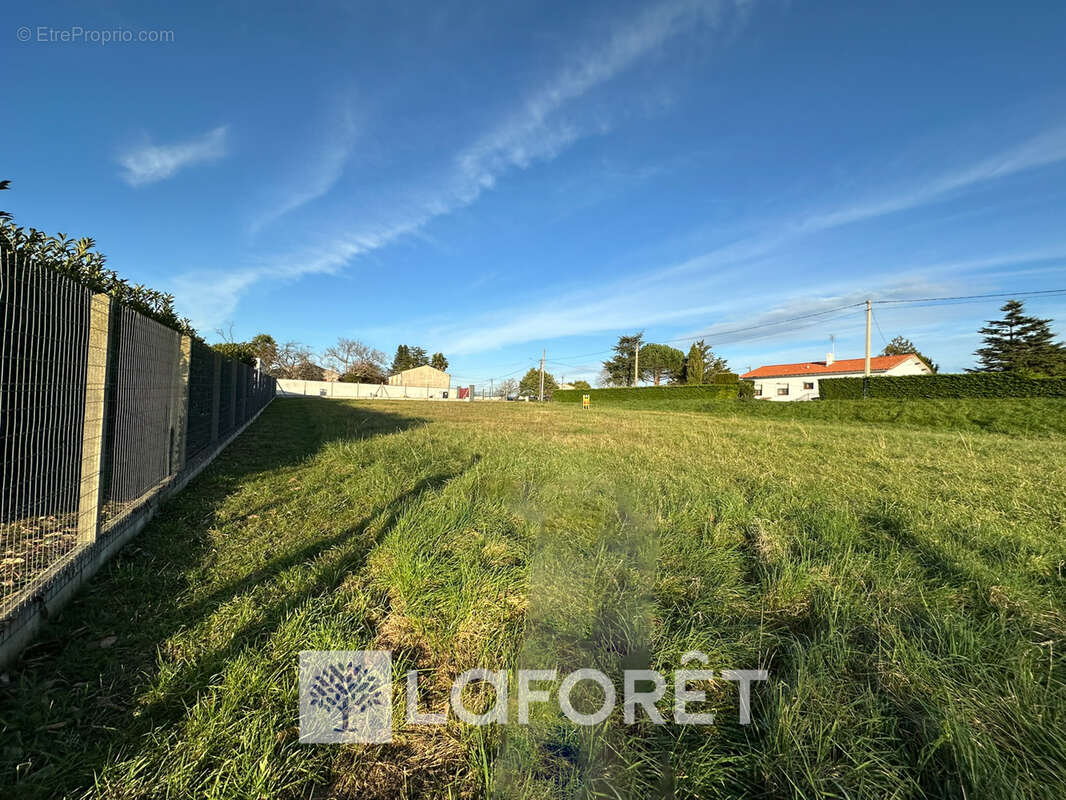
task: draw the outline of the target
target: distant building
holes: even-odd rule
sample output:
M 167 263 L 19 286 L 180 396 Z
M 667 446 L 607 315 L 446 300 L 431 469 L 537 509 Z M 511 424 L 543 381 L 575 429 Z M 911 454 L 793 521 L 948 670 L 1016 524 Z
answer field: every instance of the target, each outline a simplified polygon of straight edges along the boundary
M 570 383 L 561 383 L 556 386 L 557 390 L 570 390 L 574 389 L 574 385 Z
M 337 382 L 340 377 L 340 373 L 330 368 L 321 368 L 322 374 L 321 380 L 328 382 Z
M 406 386 L 424 388 L 449 390 L 450 386 L 450 375 L 429 365 L 425 365 L 402 371 L 388 377 L 388 384 L 394 386 Z
M 830 354 L 825 361 L 763 366 L 742 375 L 741 379 L 754 381 L 755 398 L 783 401 L 809 400 L 819 397 L 819 380 L 846 377 L 863 377 L 865 373 L 865 358 L 834 360 Z M 932 374 L 930 368 L 914 354 L 871 357 L 871 374 L 894 376 Z

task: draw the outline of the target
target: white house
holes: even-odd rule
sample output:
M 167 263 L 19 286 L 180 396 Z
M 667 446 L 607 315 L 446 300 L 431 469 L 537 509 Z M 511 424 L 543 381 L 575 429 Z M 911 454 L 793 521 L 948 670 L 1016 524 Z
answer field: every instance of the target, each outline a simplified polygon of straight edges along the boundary
M 790 401 L 815 399 L 819 397 L 819 381 L 843 377 L 863 377 L 865 373 L 865 358 L 834 360 L 830 354 L 825 361 L 762 366 L 739 377 L 754 381 L 754 397 L 776 401 Z M 915 354 L 871 357 L 871 375 L 883 375 L 894 376 L 931 374 L 930 368 Z

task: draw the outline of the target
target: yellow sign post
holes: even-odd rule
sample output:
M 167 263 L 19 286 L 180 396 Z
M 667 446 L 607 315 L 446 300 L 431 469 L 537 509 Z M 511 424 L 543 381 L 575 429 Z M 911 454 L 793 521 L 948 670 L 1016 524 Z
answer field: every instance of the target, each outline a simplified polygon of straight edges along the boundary
M 583 394 L 582 405 L 583 409 L 587 411 L 590 407 L 590 394 Z

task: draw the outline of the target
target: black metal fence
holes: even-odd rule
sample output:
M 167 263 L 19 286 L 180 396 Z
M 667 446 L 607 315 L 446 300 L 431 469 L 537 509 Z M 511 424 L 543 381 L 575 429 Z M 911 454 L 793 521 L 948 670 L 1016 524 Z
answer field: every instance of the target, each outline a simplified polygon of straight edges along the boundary
M 251 367 L 222 357 L 205 345 L 83 287 L 45 267 L 26 262 L 16 252 L 0 252 L 0 648 L 95 558 L 136 520 L 143 519 L 155 499 L 212 457 L 275 396 L 275 381 Z

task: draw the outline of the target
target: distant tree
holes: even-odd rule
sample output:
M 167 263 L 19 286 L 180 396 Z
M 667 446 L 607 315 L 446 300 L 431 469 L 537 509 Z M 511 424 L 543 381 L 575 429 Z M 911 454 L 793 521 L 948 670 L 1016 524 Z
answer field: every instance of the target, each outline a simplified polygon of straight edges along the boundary
M 531 368 L 523 377 L 519 383 L 519 393 L 523 395 L 529 394 L 535 397 L 539 397 L 540 380 L 540 371 L 536 368 Z M 557 387 L 554 377 L 550 373 L 544 372 L 544 395 L 546 399 L 550 398 Z
M 357 340 L 340 337 L 335 345 L 327 349 L 323 354 L 327 364 L 343 376 L 350 373 L 369 374 L 375 374 L 382 371 L 385 358 L 385 354 L 378 350 L 372 348 Z
M 582 380 L 577 380 L 572 383 L 573 389 L 588 390 L 592 388 L 588 381 Z
M 620 386 L 629 386 L 635 384 L 635 374 L 634 374 L 636 354 L 642 343 L 643 331 L 632 335 L 619 337 L 618 342 L 613 348 L 615 354 L 610 360 L 602 362 L 604 370 L 609 377 L 609 385 Z
M 255 352 L 250 343 L 246 342 L 222 342 L 211 345 L 212 349 L 219 353 L 226 358 L 233 359 L 251 366 L 255 366 L 256 360 Z
M 384 384 L 387 380 L 387 376 L 383 368 L 378 365 L 371 362 L 363 362 L 354 365 L 350 370 L 342 374 L 339 379 L 340 382 L 351 383 Z
M 424 347 L 414 347 L 403 344 L 397 347 L 397 350 L 389 371 L 393 374 L 431 363 Z
M 251 339 L 248 344 L 259 361 L 261 369 L 268 374 L 274 375 L 278 364 L 278 346 L 276 341 L 271 335 L 260 333 Z
M 938 365 L 918 350 L 916 346 L 908 339 L 902 336 L 897 336 L 886 344 L 880 355 L 884 356 L 903 355 L 915 355 L 925 363 L 934 374 L 939 371 Z
M 518 382 L 512 378 L 508 378 L 499 383 L 496 389 L 496 394 L 505 397 L 511 396 L 516 394 L 518 390 Z
M 658 387 L 663 379 L 668 380 L 679 371 L 686 355 L 679 349 L 664 344 L 648 343 L 640 348 L 639 368 L 643 379 L 652 381 Z
M 278 378 L 285 378 L 309 380 L 321 380 L 321 369 L 313 364 L 313 354 L 307 346 L 298 342 L 290 341 L 281 346 L 277 350 L 275 369 L 271 374 Z M 315 377 L 306 377 L 313 374 Z
M 715 375 L 719 373 L 728 371 L 728 365 L 726 360 L 714 353 L 710 346 L 702 339 L 693 343 L 679 370 L 673 375 L 673 383 L 697 385 L 712 383 Z
M 429 364 L 430 360 L 426 350 L 423 347 L 410 347 L 410 352 L 411 368 L 413 368 Z
M 309 360 L 302 360 L 293 367 L 292 377 L 299 380 L 305 380 L 320 381 L 324 378 L 322 368 Z
M 430 365 L 436 369 L 443 371 L 447 371 L 449 363 L 447 359 L 442 353 L 438 352 L 434 353 L 430 361 Z
M 233 332 L 233 325 L 232 321 L 226 329 L 216 328 L 215 333 L 222 341 L 211 345 L 211 348 L 226 358 L 232 359 L 255 367 L 256 356 L 250 343 L 238 341 Z
M 692 344 L 683 365 L 683 383 L 697 385 L 704 383 L 704 375 L 706 366 L 705 362 L 705 358 L 709 348 L 701 340 Z
M 390 372 L 394 374 L 398 373 L 410 368 L 410 348 L 406 345 L 402 344 L 397 346 L 396 352 L 390 367 Z
M 1022 301 L 1010 300 L 1001 309 L 1004 313 L 1003 319 L 990 321 L 978 331 L 984 336 L 984 346 L 976 351 L 981 366 L 974 371 L 998 372 L 1005 371 L 1019 371 L 1045 375 L 1066 375 L 1066 346 L 1054 341 L 1054 335 L 1050 328 L 1050 320 L 1025 315 Z

